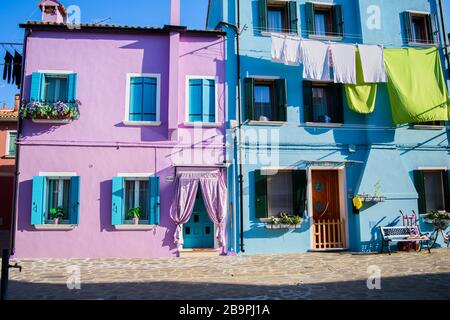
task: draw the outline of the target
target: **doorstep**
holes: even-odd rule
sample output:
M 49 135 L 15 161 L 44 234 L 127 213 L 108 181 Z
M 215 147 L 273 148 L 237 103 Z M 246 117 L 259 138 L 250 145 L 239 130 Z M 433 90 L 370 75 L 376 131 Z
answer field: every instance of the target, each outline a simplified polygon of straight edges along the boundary
M 180 250 L 180 257 L 216 257 L 220 255 L 220 249 L 184 249 Z

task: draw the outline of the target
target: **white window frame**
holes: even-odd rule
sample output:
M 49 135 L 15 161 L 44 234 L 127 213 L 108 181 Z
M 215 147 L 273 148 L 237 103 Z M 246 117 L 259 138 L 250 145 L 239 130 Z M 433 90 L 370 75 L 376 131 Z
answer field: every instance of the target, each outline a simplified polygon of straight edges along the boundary
M 157 73 L 127 73 L 126 78 L 125 117 L 123 123 L 128 126 L 160 126 L 161 124 L 160 112 L 161 92 L 161 74 Z M 131 87 L 131 78 L 135 77 L 147 77 L 156 78 L 156 121 L 131 121 L 129 118 Z
M 17 130 L 7 130 L 6 132 L 7 136 L 6 143 L 5 156 L 8 158 L 14 158 L 17 156 L 9 154 L 9 150 L 11 143 L 11 138 L 10 134 L 12 133 L 16 133 L 16 142 L 17 140 Z M 16 146 L 16 154 L 17 152 L 17 144 Z
M 153 175 L 140 174 L 136 174 L 138 175 L 119 175 L 117 176 L 123 177 L 125 182 L 128 181 L 134 181 L 134 204 L 139 203 L 140 183 L 141 181 L 145 181 L 148 182 L 150 177 Z M 127 216 L 127 212 L 125 212 L 125 206 L 124 204 L 123 217 L 123 224 L 126 225 L 133 224 L 133 220 L 129 220 Z M 139 219 L 140 224 L 147 225 L 150 223 L 150 220 L 144 220 Z M 126 183 L 124 183 L 124 197 L 126 197 Z M 150 192 L 150 189 L 147 191 Z M 148 187 L 150 188 L 150 184 Z M 150 212 L 148 214 L 150 215 Z M 150 216 L 148 218 L 150 219 Z
M 62 76 L 66 76 L 67 82 L 67 86 L 68 84 L 68 75 L 72 74 L 76 73 L 75 72 L 67 70 L 38 70 L 38 72 L 44 74 L 44 76 L 45 78 L 45 75 Z M 56 94 L 56 89 L 55 91 L 55 96 Z M 45 79 L 44 80 L 45 82 Z M 56 102 L 56 99 L 55 100 Z
M 185 125 L 188 126 L 219 126 L 221 125 L 218 120 L 218 76 L 206 76 L 190 75 L 186 75 L 185 94 Z M 201 121 L 197 122 L 193 122 L 189 121 L 189 113 L 190 91 L 189 84 L 190 80 L 204 80 L 214 80 L 215 86 L 214 90 L 215 100 L 215 113 L 214 122 L 205 122 Z
M 45 215 L 44 218 L 45 224 L 52 224 L 52 222 L 48 217 L 50 213 L 48 212 L 47 211 L 48 207 L 49 191 L 49 181 L 52 180 L 57 180 L 59 181 L 58 188 L 58 207 L 62 207 L 63 201 L 63 193 L 64 187 L 63 182 L 66 181 L 70 181 L 70 176 L 65 175 L 63 176 L 45 176 L 46 178 L 44 206 L 44 211 Z M 70 216 L 68 220 L 60 220 L 60 223 L 64 225 L 69 225 L 70 223 Z M 70 195 L 70 188 L 69 190 L 69 197 Z M 68 213 L 68 217 L 71 214 L 69 213 Z

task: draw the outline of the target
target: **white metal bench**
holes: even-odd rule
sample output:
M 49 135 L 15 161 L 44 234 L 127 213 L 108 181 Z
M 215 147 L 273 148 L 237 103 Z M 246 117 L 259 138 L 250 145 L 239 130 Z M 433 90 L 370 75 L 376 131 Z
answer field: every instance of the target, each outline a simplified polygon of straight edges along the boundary
M 429 244 L 430 240 L 429 236 L 421 233 L 419 226 L 402 226 L 400 227 L 380 227 L 381 234 L 382 238 L 382 242 L 381 253 L 383 253 L 386 246 L 388 249 L 389 255 L 391 255 L 391 251 L 390 246 L 391 242 L 419 242 L 419 250 L 423 249 L 422 248 L 422 243 L 425 243 L 427 247 L 429 253 L 431 253 L 431 249 Z

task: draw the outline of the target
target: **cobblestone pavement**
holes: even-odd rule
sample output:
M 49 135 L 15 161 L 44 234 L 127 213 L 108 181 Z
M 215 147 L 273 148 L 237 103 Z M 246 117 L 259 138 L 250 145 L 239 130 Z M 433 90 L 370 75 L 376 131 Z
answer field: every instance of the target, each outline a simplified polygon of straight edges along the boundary
M 113 259 L 99 260 L 22 260 L 18 261 L 23 267 L 22 273 L 11 269 L 9 299 L 16 299 L 140 299 L 181 299 L 194 300 L 229 299 L 233 300 L 248 299 L 256 300 L 275 299 L 450 299 L 450 249 L 433 250 L 431 255 L 425 252 L 396 253 L 391 256 L 385 255 L 362 255 L 347 253 L 319 253 L 272 255 L 245 255 L 234 257 L 192 257 L 148 260 L 144 259 L 120 260 Z M 367 290 L 368 266 L 378 266 L 381 271 L 381 290 Z M 81 278 L 81 290 L 68 290 L 67 285 L 68 274 L 66 268 L 72 266 L 79 267 Z

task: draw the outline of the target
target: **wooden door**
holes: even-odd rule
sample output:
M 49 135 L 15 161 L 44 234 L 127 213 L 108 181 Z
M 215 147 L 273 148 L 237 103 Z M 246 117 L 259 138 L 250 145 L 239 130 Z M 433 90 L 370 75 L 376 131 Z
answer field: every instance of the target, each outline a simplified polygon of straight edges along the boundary
M 312 172 L 312 197 L 313 217 L 314 249 L 331 249 L 344 248 L 345 244 L 344 221 L 341 217 L 340 206 L 339 183 L 339 176 L 337 170 L 316 170 Z

